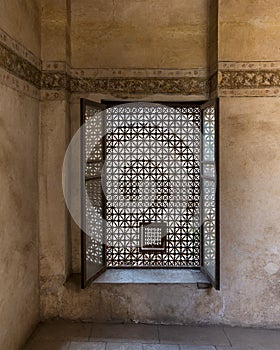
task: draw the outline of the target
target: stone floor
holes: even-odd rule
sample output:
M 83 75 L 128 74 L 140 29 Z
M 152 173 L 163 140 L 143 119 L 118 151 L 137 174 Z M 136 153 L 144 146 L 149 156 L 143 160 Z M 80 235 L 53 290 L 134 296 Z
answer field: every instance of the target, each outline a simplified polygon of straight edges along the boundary
M 59 320 L 57 321 L 46 322 L 39 325 L 23 349 L 26 350 L 250 350 L 280 350 L 280 330 L 257 329 L 249 328 L 205 326 L 173 326 L 133 324 L 101 324 L 70 322 Z

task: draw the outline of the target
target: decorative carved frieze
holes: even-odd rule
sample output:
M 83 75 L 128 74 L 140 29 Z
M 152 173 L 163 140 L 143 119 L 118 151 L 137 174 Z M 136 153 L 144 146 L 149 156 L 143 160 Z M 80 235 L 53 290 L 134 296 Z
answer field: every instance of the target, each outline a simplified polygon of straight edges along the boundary
M 264 61 L 262 62 L 219 62 L 218 69 L 218 92 L 219 96 L 279 96 L 280 80 L 280 62 L 268 62 Z
M 70 90 L 70 76 L 65 72 L 54 72 L 44 71 L 42 72 L 41 83 L 41 87 L 42 89 L 51 90 Z
M 40 88 L 41 82 L 41 71 L 35 66 L 28 61 L 17 54 L 9 48 L 5 46 L 0 43 L 0 66 L 4 69 L 13 74 L 17 77 L 24 80 L 33 85 L 37 88 Z
M 220 83 L 219 84 L 220 89 L 262 89 L 270 87 L 280 87 L 280 70 L 264 70 L 260 71 L 254 70 L 243 70 L 239 71 L 221 71 Z
M 71 77 L 71 92 L 102 92 L 117 93 L 150 94 L 154 93 L 175 94 L 204 95 L 207 90 L 207 79 L 190 77 L 182 78 L 124 78 L 75 78 Z
M 208 74 L 208 70 L 203 68 L 181 69 L 176 69 L 144 68 L 114 68 L 91 68 L 79 69 L 71 68 L 71 76 L 79 78 L 117 78 L 185 78 L 183 77 L 207 78 Z

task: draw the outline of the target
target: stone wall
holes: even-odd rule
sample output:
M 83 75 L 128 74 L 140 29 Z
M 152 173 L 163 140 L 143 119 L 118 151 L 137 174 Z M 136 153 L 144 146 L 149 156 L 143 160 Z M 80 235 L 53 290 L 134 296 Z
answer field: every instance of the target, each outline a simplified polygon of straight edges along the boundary
M 80 273 L 80 232 L 75 224 L 71 222 L 72 242 L 69 238 L 69 227 L 61 190 L 61 169 L 67 141 L 67 131 L 70 126 L 69 101 L 71 113 L 71 129 L 72 135 L 79 126 L 79 101 L 82 96 L 98 100 L 104 98 L 111 99 L 188 100 L 198 100 L 205 99 L 207 95 L 207 27 L 208 1 L 202 0 L 194 3 L 175 1 L 172 11 L 168 1 L 123 2 L 119 1 L 60 1 L 42 0 L 42 67 L 41 96 L 40 173 L 39 177 L 40 189 L 40 277 L 41 313 L 43 318 L 62 316 L 61 309 L 65 281 L 70 272 L 70 263 L 73 272 Z M 184 24 L 187 20 L 188 31 L 184 31 Z M 71 58 L 68 52 L 71 42 Z M 149 27 L 144 21 L 148 19 Z M 157 37 L 151 36 L 156 32 Z
M 279 199 L 280 188 L 276 180 L 280 171 L 279 154 L 279 112 L 280 102 L 279 98 L 269 97 L 231 97 L 220 97 L 220 147 L 221 201 L 221 293 L 224 305 L 222 322 L 234 324 L 248 325 L 280 326 L 280 296 L 278 290 L 280 273 L 279 242 L 279 229 L 278 225 L 280 204 Z
M 6 165 L 2 170 L 7 181 L 1 183 L 5 207 L 1 214 L 4 228 L 4 265 L 10 268 L 0 270 L 0 277 L 3 281 L 3 328 L 10 332 L 1 336 L 5 348 L 15 349 L 38 319 L 37 266 L 34 262 L 37 257 L 37 165 L 39 169 L 40 277 L 40 307 L 42 319 L 57 317 L 101 321 L 164 323 L 216 323 L 238 325 L 280 326 L 280 304 L 278 288 L 280 278 L 279 239 L 279 187 L 277 183 L 279 171 L 279 143 L 280 71 L 277 42 L 279 34 L 276 18 L 279 11 L 277 0 L 260 0 L 178 1 L 145 1 L 107 1 L 92 1 L 42 0 L 42 36 L 33 31 L 34 19 L 27 20 L 33 11 L 40 17 L 40 10 L 30 1 L 31 10 L 27 12 L 23 2 L 4 2 L 7 15 L 19 10 L 19 22 L 3 19 L 4 29 L 12 38 L 1 32 L 1 45 L 0 75 L 4 99 L 1 105 L 1 113 L 5 132 L 2 138 L 3 158 Z M 84 97 L 97 101 L 103 99 L 144 100 L 206 100 L 209 95 L 209 84 L 211 95 L 220 97 L 221 255 L 221 290 L 197 290 L 195 286 L 183 285 L 164 286 L 160 285 L 94 285 L 84 291 L 80 289 L 78 281 L 66 282 L 71 272 L 80 273 L 80 241 L 79 230 L 69 219 L 64 203 L 61 186 L 61 171 L 64 153 L 70 137 L 79 127 L 79 98 Z M 38 100 L 40 96 L 41 102 L 39 141 L 39 164 L 37 164 Z M 21 330 L 18 326 L 18 317 L 22 320 L 23 315 L 27 320 Z M 42 40 L 42 63 L 38 57 Z M 15 310 L 23 310 L 22 314 L 14 318 Z M 22 21 L 29 23 L 25 33 Z M 17 329 L 16 335 L 11 335 L 11 329 Z M 13 38 L 22 42 L 25 46 L 15 42 Z M 16 252 L 12 256 L 9 247 Z
M 278 290 L 280 277 L 279 238 L 279 200 L 280 188 L 278 179 L 280 170 L 279 161 L 279 108 L 280 104 L 279 55 L 279 24 L 276 19 L 279 14 L 279 2 L 275 0 L 261 1 L 251 1 L 219 0 L 219 10 L 218 91 L 220 97 L 221 147 L 221 235 L 222 291 L 225 302 L 224 314 L 230 322 L 257 324 L 267 326 L 280 325 L 280 296 Z
M 70 111 L 69 104 L 70 96 L 68 83 L 70 68 L 70 39 L 69 35 L 70 13 L 71 5 L 69 0 L 42 0 L 42 30 L 41 34 L 42 48 L 42 68 L 40 113 L 39 158 L 39 168 L 40 214 L 39 218 L 40 228 L 40 290 L 41 316 L 45 317 L 46 309 L 53 314 L 57 315 L 57 304 L 58 296 L 62 286 L 71 272 L 71 239 L 69 235 L 69 217 L 64 202 L 62 187 L 62 167 L 64 156 L 70 138 Z
M 179 0 L 170 1 L 166 0 L 116 0 L 109 0 L 105 2 L 101 0 L 72 0 L 71 32 L 72 64 L 75 68 L 156 68 L 161 69 L 172 68 L 176 69 L 191 68 L 207 68 L 207 37 L 208 15 L 208 0 L 185 1 Z
M 16 350 L 21 347 L 39 320 L 38 241 L 38 143 L 39 121 L 39 90 L 41 65 L 40 60 L 40 0 L 24 1 L 10 0 L 0 2 L 0 94 L 1 98 L 0 109 L 1 135 L 0 155 L 1 161 L 0 173 L 1 208 L 0 212 L 1 232 L 0 265 L 0 349 Z
M 233 0 L 219 0 L 219 35 L 220 39 L 219 44 L 219 60 L 226 61 L 275 61 L 279 60 L 279 20 L 278 22 L 280 8 L 278 0 L 255 0 L 251 1 Z
M 46 318 L 58 316 L 73 319 L 88 319 L 96 321 L 146 322 L 153 323 L 217 323 L 239 325 L 279 326 L 279 294 L 276 289 L 279 278 L 279 245 L 277 240 L 279 212 L 279 192 L 275 180 L 279 171 L 279 139 L 277 111 L 279 107 L 279 63 L 270 61 L 276 60 L 277 44 L 268 49 L 270 32 L 274 41 L 277 36 L 276 12 L 271 9 L 277 5 L 275 1 L 212 1 L 198 2 L 177 1 L 171 5 L 165 1 L 131 2 L 117 1 L 107 2 L 95 1 L 95 7 L 85 1 L 72 1 L 70 38 L 72 51 L 72 68 L 69 74 L 71 94 L 71 134 L 79 128 L 79 98 L 83 97 L 98 101 L 102 99 L 143 100 L 206 100 L 208 95 L 207 71 L 209 67 L 209 82 L 211 96 L 220 96 L 221 190 L 221 290 L 197 290 L 195 286 L 175 285 L 171 287 L 158 285 L 95 285 L 85 290 L 80 290 L 78 281 L 67 282 L 63 287 L 54 277 L 50 284 L 55 292 L 51 296 L 47 289 L 41 300 L 42 316 Z M 80 231 L 72 222 L 72 272 L 80 273 Z

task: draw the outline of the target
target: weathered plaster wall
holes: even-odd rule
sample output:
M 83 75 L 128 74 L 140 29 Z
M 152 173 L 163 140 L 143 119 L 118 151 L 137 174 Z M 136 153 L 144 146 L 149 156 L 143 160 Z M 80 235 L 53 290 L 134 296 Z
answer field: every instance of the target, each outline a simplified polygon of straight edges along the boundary
M 225 317 L 231 322 L 271 325 L 280 325 L 280 306 L 279 283 L 280 279 L 279 238 L 279 210 L 280 186 L 278 181 L 280 168 L 279 163 L 280 140 L 279 135 L 279 111 L 280 102 L 278 85 L 279 67 L 278 63 L 280 34 L 277 19 L 279 12 L 279 2 L 274 0 L 258 1 L 229 1 L 219 0 L 219 47 L 218 52 L 220 109 L 221 131 L 221 218 L 222 289 Z
M 186 285 L 95 285 L 85 290 L 80 289 L 78 280 L 70 282 L 61 288 L 57 296 L 58 301 L 55 313 L 49 308 L 44 309 L 47 317 L 58 316 L 73 319 L 88 319 L 98 321 L 111 321 L 165 323 L 217 323 L 233 325 L 241 325 L 280 326 L 280 296 L 278 290 L 280 278 L 280 244 L 277 238 L 280 234 L 278 224 L 280 217 L 280 187 L 275 184 L 280 169 L 279 154 L 280 122 L 278 116 L 280 101 L 274 98 L 252 98 L 220 98 L 221 186 L 221 290 L 197 290 L 196 286 Z M 74 261 L 78 269 L 80 260 Z M 77 103 L 74 111 L 79 112 Z
M 42 31 L 41 35 L 42 45 L 42 61 L 43 73 L 41 94 L 40 113 L 39 156 L 39 170 L 40 212 L 39 216 L 40 228 L 40 302 L 41 316 L 45 317 L 46 308 L 51 313 L 56 314 L 57 301 L 59 290 L 71 272 L 71 239 L 69 235 L 69 218 L 64 201 L 62 190 L 62 166 L 65 152 L 69 141 L 70 125 L 69 93 L 66 89 L 66 76 L 69 72 L 70 54 L 70 39 L 69 35 L 70 21 L 70 0 L 42 0 Z
M 249 1 L 237 0 L 219 0 L 219 33 L 220 37 L 219 46 L 219 60 L 228 61 L 274 61 L 279 60 L 280 47 L 279 46 L 279 38 L 280 24 L 279 22 L 280 8 L 278 0 L 253 0 Z
M 209 4 L 208 29 L 208 44 L 207 48 L 208 60 L 208 64 L 209 70 L 211 75 L 217 66 L 218 56 L 218 13 L 219 3 L 218 5 L 219 0 L 210 0 Z
M 15 39 L 32 52 L 38 57 L 40 57 L 40 52 L 41 48 L 40 41 L 41 43 L 40 34 L 40 28 L 41 14 L 40 16 L 41 8 L 40 1 L 38 0 L 18 1 L 20 0 L 2 0 L 0 3 L 0 9 L 1 29 L 8 33 L 11 37 Z
M 279 175 L 279 124 L 278 111 L 280 106 L 279 93 L 274 78 L 279 75 L 279 69 L 272 73 L 261 63 L 266 70 L 260 75 L 264 85 L 259 84 L 260 68 L 243 61 L 277 60 L 277 24 L 275 20 L 278 9 L 272 10 L 277 4 L 275 0 L 259 1 L 229 1 L 219 0 L 219 13 L 214 5 L 211 10 L 218 19 L 218 25 L 210 21 L 208 64 L 222 66 L 223 73 L 219 72 L 218 88 L 214 91 L 220 95 L 221 187 L 221 290 L 198 291 L 195 286 L 175 285 L 171 286 L 153 285 L 93 285 L 90 289 L 80 290 L 78 281 L 63 284 L 65 273 L 61 278 L 61 273 L 65 268 L 57 250 L 46 265 L 47 277 L 41 277 L 42 287 L 41 309 L 43 318 L 60 317 L 75 319 L 90 319 L 96 321 L 110 321 L 168 323 L 218 323 L 236 325 L 280 326 L 280 298 L 278 289 L 280 279 L 279 238 L 279 196 L 280 188 L 277 183 Z M 207 40 L 206 31 L 204 41 L 205 48 L 200 51 L 201 45 L 188 45 L 189 53 L 188 58 L 178 36 L 187 41 L 192 16 L 186 16 L 188 6 L 200 6 L 202 2 L 194 1 L 175 2 L 175 14 L 178 6 L 184 11 L 174 18 L 166 13 L 169 5 L 163 6 L 156 12 L 156 19 L 153 23 L 152 8 L 160 2 L 116 1 L 107 3 L 105 12 L 104 2 L 96 2 L 94 7 L 89 2 L 73 0 L 71 21 L 72 61 L 73 68 L 80 68 L 78 75 L 88 74 L 94 80 L 95 75 L 115 74 L 105 68 L 123 68 L 120 73 L 126 75 L 126 68 L 172 68 L 177 69 L 207 66 L 206 44 Z M 80 88 L 80 93 L 72 94 L 71 117 L 72 134 L 79 125 L 78 97 L 87 97 L 98 101 L 101 97 L 120 98 L 121 94 L 101 91 L 94 84 Z M 65 134 L 65 124 L 58 125 L 59 110 L 49 104 L 46 120 L 47 142 L 56 143 L 55 138 Z M 79 239 L 79 229 L 73 229 L 73 272 L 80 272 Z M 54 190 L 57 186 L 60 173 L 61 153 L 56 157 L 50 146 L 46 154 L 50 163 L 54 162 Z M 58 233 L 57 238 L 47 242 L 47 229 L 45 238 L 50 254 L 56 244 L 65 240 L 65 225 Z M 53 194 L 52 202 L 62 210 L 61 194 L 50 188 L 44 195 Z M 170 35 L 171 31 L 167 20 L 170 16 L 172 23 L 188 21 L 186 26 L 174 28 L 174 43 Z M 168 35 L 160 37 L 154 25 L 166 23 Z M 139 26 L 149 11 L 147 28 Z M 151 100 L 151 90 L 148 95 L 143 93 L 138 98 Z M 46 222 L 56 227 L 49 214 Z M 132 21 L 132 13 L 138 12 L 140 16 Z M 129 92 L 124 95 L 127 99 L 136 96 Z M 194 27 L 194 40 L 200 37 Z M 158 51 L 154 50 L 153 42 L 158 42 Z M 163 95 L 157 97 L 172 99 L 169 95 Z M 165 40 L 169 48 L 165 55 Z M 229 72 L 228 60 L 233 62 Z M 180 98 L 187 99 L 191 96 L 187 95 Z M 155 33 L 150 40 L 152 29 Z M 233 76 L 226 80 L 227 74 Z M 62 246 L 64 254 L 68 251 Z M 159 19 L 159 11 L 163 14 Z M 92 85 L 94 91 L 89 91 Z
M 47 287 L 50 280 L 54 279 L 58 285 L 63 284 L 69 273 L 69 261 L 67 248 L 68 244 L 67 240 L 68 217 L 64 203 L 61 175 L 62 173 L 62 164 L 68 139 L 67 124 L 68 107 L 66 101 L 41 101 L 40 116 L 40 141 L 39 174 L 40 202 L 40 274 L 41 296 L 41 304 L 45 297 L 52 300 L 53 292 Z
M 279 112 L 280 102 L 279 98 L 265 98 L 249 97 L 232 98 L 221 98 L 220 118 L 221 122 L 221 255 L 221 281 L 222 287 L 221 294 L 224 301 L 224 319 L 233 323 L 271 325 L 280 325 L 280 296 L 279 292 L 280 270 L 280 254 L 279 227 L 278 223 L 280 218 L 280 186 L 278 181 L 280 169 L 280 127 Z
M 41 53 L 41 57 L 43 61 L 60 61 L 69 63 L 71 58 L 70 51 L 70 0 L 41 0 L 42 11 L 41 24 L 41 35 L 43 43 Z
M 72 0 L 71 32 L 72 52 L 72 65 L 76 68 L 194 68 L 202 67 L 207 68 L 207 35 L 208 13 L 208 0 L 185 1 L 179 0 L 129 0 L 110 0 L 106 1 L 98 0 Z
M 0 84 L 0 92 L 1 98 L 0 109 L 1 131 L 1 168 L 1 180 L 0 184 L 1 202 L 0 220 L 1 224 L 0 282 L 0 349 L 18 349 L 23 343 L 39 320 L 38 246 L 38 186 L 37 182 L 38 130 L 39 109 L 38 102 Z
M 39 320 L 38 241 L 38 137 L 39 107 L 38 90 L 22 80 L 18 79 L 3 68 L 3 63 L 12 61 L 3 61 L 3 50 L 1 50 L 0 79 L 0 121 L 1 125 L 0 148 L 0 178 L 1 206 L 0 215 L 1 231 L 0 264 L 0 349 L 17 350 L 21 347 Z M 20 57 L 38 63 L 38 58 L 40 51 L 40 1 L 9 1 L 0 2 L 0 23 L 1 27 L 0 44 L 18 53 Z

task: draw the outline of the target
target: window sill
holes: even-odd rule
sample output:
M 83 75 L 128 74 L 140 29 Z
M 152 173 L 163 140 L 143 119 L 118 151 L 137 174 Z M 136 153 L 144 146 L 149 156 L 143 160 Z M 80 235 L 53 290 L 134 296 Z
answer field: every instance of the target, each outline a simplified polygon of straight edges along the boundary
M 142 269 L 116 268 L 108 269 L 96 279 L 91 284 L 197 284 L 197 288 L 207 288 L 211 287 L 209 280 L 205 277 L 201 271 L 192 269 L 178 269 L 174 268 L 170 269 Z

